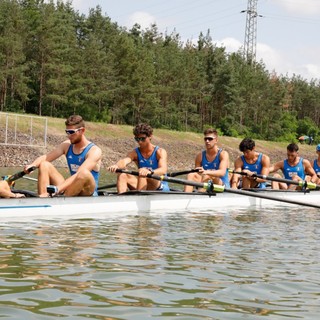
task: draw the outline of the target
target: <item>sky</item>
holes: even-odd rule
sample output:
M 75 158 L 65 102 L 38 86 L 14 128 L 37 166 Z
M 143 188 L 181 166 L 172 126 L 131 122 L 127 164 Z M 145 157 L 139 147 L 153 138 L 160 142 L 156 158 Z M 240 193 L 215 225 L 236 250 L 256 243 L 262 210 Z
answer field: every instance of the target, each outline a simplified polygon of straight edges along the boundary
M 154 22 L 157 26 L 160 33 L 169 34 L 175 31 L 180 35 L 181 41 L 185 42 L 189 40 L 196 42 L 201 32 L 205 35 L 209 29 L 214 44 L 225 46 L 227 52 L 236 52 L 243 46 L 245 38 L 246 20 L 248 0 L 72 0 L 72 8 L 88 16 L 89 8 L 94 8 L 99 5 L 104 15 L 109 17 L 120 26 L 130 28 L 136 23 L 140 24 L 143 29 L 149 28 Z M 268 71 L 290 76 L 298 75 L 307 80 L 315 79 L 320 80 L 320 0 L 257 0 L 257 41 L 256 52 L 258 61 L 262 60 Z

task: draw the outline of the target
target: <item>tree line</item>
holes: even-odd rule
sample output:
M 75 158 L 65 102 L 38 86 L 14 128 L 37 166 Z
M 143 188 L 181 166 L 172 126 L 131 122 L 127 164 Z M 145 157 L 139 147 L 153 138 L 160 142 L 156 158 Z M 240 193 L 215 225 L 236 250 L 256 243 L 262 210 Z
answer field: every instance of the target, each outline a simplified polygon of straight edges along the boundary
M 224 47 L 217 46 L 208 31 L 199 35 L 196 44 L 191 41 L 182 42 L 178 32 L 161 34 L 155 24 L 143 30 L 137 23 L 129 30 L 119 25 L 103 14 L 100 7 L 92 8 L 86 16 L 72 9 L 72 2 L 35 0 L 0 0 L 0 110 L 66 118 L 73 113 L 81 114 L 89 121 L 101 121 L 109 123 L 134 125 L 139 122 L 149 122 L 153 127 L 200 132 L 206 127 L 213 126 L 223 134 L 236 137 L 247 136 L 258 139 L 281 141 L 295 141 L 299 135 L 311 135 L 316 143 L 320 142 L 320 85 L 317 79 L 307 81 L 297 74 L 291 77 L 269 72 L 263 62 L 247 61 L 240 52 L 228 54 Z

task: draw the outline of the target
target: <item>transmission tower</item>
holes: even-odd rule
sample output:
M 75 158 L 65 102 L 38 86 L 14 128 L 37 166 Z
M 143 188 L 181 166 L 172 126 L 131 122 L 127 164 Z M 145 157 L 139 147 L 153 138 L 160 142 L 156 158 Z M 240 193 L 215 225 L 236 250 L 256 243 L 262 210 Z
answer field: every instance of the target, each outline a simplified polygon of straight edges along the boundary
M 245 32 L 244 51 L 244 56 L 247 60 L 249 62 L 254 62 L 256 58 L 256 52 L 257 30 L 257 17 L 262 17 L 257 14 L 257 4 L 258 0 L 248 0 L 247 9 L 247 10 L 240 11 L 243 13 L 246 12 L 246 28 Z

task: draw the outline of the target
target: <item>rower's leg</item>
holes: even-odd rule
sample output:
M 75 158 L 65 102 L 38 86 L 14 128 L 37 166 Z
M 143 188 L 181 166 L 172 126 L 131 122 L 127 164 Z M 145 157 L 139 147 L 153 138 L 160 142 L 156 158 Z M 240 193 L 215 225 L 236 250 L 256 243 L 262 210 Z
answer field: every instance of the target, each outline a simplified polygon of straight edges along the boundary
M 117 187 L 118 193 L 123 193 L 127 191 L 129 187 L 130 190 L 135 190 L 137 189 L 138 181 L 137 177 L 135 177 L 135 176 L 123 173 L 122 173 L 118 175 L 117 182 Z
M 65 196 L 90 196 L 94 193 L 96 186 L 95 180 L 93 176 L 90 171 L 86 169 L 83 169 L 77 173 L 75 179 L 70 186 L 68 186 L 64 193 Z M 68 178 L 66 181 L 67 182 Z
M 48 195 L 47 190 L 47 186 L 51 184 L 55 185 L 59 185 L 63 183 L 65 179 L 51 163 L 47 161 L 43 161 L 39 166 L 38 171 L 38 195 L 41 197 L 47 197 Z
M 187 180 L 195 181 L 196 182 L 201 182 L 201 175 L 199 173 L 195 172 L 196 173 L 189 173 L 187 176 Z M 184 192 L 193 192 L 193 188 L 195 187 L 189 185 L 185 185 L 184 188 Z

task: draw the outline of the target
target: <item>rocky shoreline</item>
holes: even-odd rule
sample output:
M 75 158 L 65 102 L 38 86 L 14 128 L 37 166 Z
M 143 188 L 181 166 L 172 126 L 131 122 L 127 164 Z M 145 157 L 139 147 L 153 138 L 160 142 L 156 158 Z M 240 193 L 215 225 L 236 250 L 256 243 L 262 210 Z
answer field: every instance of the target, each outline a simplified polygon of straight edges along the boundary
M 47 141 L 47 147 L 33 147 L 13 145 L 0 145 L 0 167 L 21 167 L 32 162 L 37 157 L 51 150 L 65 139 L 65 135 L 53 135 L 49 134 Z M 162 139 L 154 137 L 153 143 L 159 145 L 167 150 L 168 154 L 168 161 L 169 171 L 188 169 L 193 167 L 196 154 L 203 149 L 203 144 L 201 140 L 198 141 L 200 142 Z M 90 140 L 97 144 L 103 150 L 103 167 L 113 164 L 126 155 L 131 150 L 137 146 L 133 139 L 123 138 L 106 138 L 96 137 Z M 266 148 L 264 142 L 258 142 L 256 147 L 257 151 L 265 153 L 269 155 L 272 163 L 286 158 L 286 145 Z M 230 160 L 230 165 L 232 168 L 234 160 L 240 153 L 237 147 L 240 139 L 235 143 L 232 144 L 236 147 L 230 147 L 230 145 L 221 143 L 220 146 L 229 152 Z M 312 160 L 316 157 L 315 146 L 311 146 L 301 145 L 300 155 L 305 158 Z M 65 159 L 66 158 L 62 157 L 54 162 L 57 167 L 67 167 Z
M 66 137 L 64 136 L 58 137 L 48 136 L 48 140 L 49 142 L 46 148 L 42 147 L 34 147 L 14 145 L 0 145 L 0 167 L 21 167 L 32 162 L 37 157 L 52 150 L 57 145 Z M 201 150 L 202 146 L 195 143 L 183 143 L 158 141 L 154 139 L 154 143 L 160 145 L 167 150 L 169 158 L 169 170 L 178 170 L 184 168 L 189 168 L 193 167 L 195 154 Z M 136 143 L 130 139 L 100 138 L 90 139 L 102 149 L 103 155 L 102 163 L 104 167 L 113 164 L 123 157 L 131 150 L 136 147 Z M 66 162 L 64 157 L 57 159 L 54 163 L 57 167 L 67 167 Z

